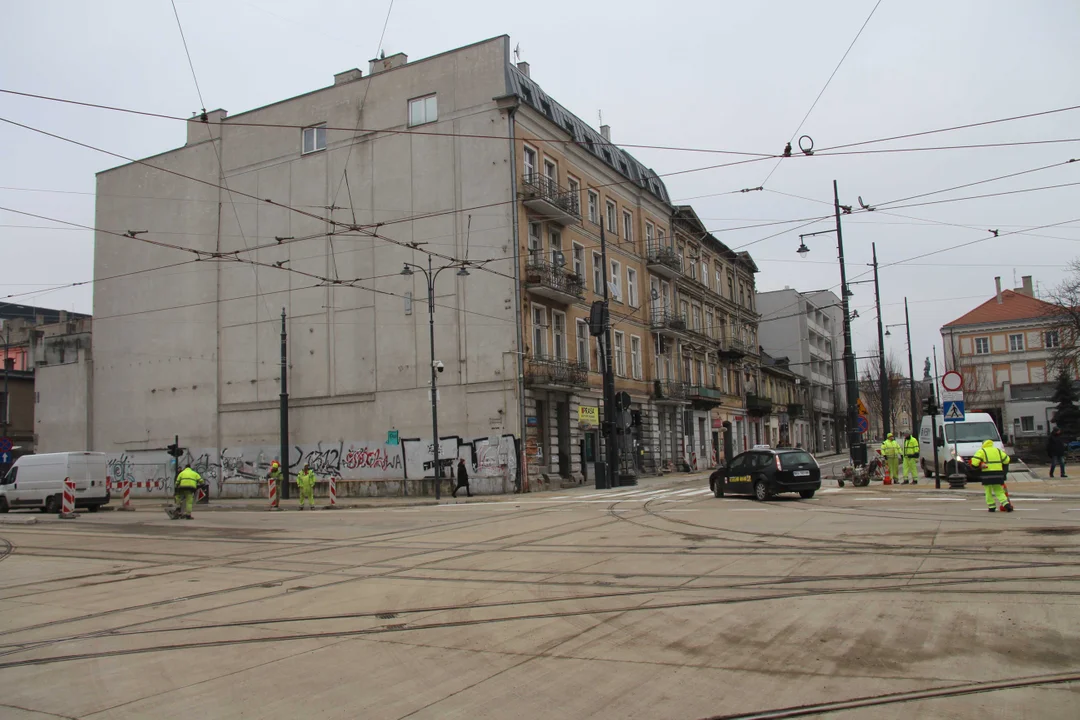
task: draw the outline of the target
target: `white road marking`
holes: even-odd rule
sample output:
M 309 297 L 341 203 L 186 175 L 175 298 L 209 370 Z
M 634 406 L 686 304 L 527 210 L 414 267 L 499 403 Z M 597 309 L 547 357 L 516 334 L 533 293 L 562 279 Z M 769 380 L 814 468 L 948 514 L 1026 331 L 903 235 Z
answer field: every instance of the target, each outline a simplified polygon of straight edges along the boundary
M 914 500 L 925 501 L 948 501 L 963 502 L 967 502 L 967 499 L 963 498 L 941 497 L 919 497 Z
M 853 501 L 891 501 L 893 498 L 881 497 L 865 497 L 861 498 L 852 498 Z
M 749 511 L 764 512 L 769 511 L 765 508 L 740 508 L 731 510 L 735 512 L 742 511 Z

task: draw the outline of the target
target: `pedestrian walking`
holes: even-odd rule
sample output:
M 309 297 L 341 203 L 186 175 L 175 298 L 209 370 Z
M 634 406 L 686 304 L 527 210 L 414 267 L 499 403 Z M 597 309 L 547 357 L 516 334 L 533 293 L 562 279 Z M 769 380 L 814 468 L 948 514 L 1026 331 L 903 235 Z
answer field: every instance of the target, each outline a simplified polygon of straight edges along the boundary
M 919 440 L 912 432 L 908 432 L 904 443 L 903 474 L 903 484 L 908 484 L 910 475 L 911 480 L 911 484 L 917 484 L 918 462 L 920 451 Z
M 970 467 L 984 487 L 985 496 L 989 512 L 995 512 L 999 504 L 1003 512 L 1010 512 L 1014 509 L 1003 487 L 1007 474 L 1010 458 L 1005 452 L 996 448 L 992 440 L 987 439 L 970 460 Z
M 202 481 L 201 475 L 188 464 L 177 476 L 175 485 L 174 500 L 176 507 L 177 516 L 186 519 L 192 519 L 191 513 L 196 490 L 198 486 Z
M 462 457 L 459 461 L 457 468 L 457 482 L 451 496 L 456 498 L 456 493 L 463 488 L 467 490 L 467 497 L 471 497 L 471 490 L 469 484 L 469 478 L 464 459 Z
M 297 480 L 299 503 L 299 509 L 303 511 L 305 498 L 308 502 L 309 509 L 314 509 L 314 488 L 317 478 L 315 474 L 310 468 L 309 464 L 305 464 L 302 470 L 297 476 Z
M 889 432 L 886 439 L 881 445 L 881 453 L 884 457 L 888 465 L 890 476 L 893 482 L 896 482 L 899 477 L 900 461 L 902 453 L 901 448 L 894 438 L 893 433 Z
M 1047 445 L 1047 453 L 1050 459 L 1050 471 L 1049 476 L 1053 479 L 1055 468 L 1060 467 L 1060 478 L 1066 478 L 1065 469 L 1065 462 L 1066 444 L 1060 428 L 1055 428 L 1048 438 Z

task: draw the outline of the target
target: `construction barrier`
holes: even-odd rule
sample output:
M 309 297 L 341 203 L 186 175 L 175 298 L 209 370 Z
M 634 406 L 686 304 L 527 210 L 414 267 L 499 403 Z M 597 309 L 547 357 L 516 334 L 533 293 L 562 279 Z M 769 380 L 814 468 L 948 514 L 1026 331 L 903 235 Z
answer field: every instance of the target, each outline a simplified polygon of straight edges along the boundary
M 131 511 L 134 509 L 131 505 L 131 497 L 132 481 L 128 480 L 123 482 L 123 491 L 122 504 L 118 509 L 122 511 Z
M 331 475 L 329 479 L 329 508 L 333 509 L 337 507 L 336 478 L 335 476 Z
M 270 510 L 278 510 L 279 506 L 277 484 L 275 480 L 271 478 L 269 481 L 269 490 Z
M 208 504 L 209 500 L 207 486 L 204 484 L 200 484 L 197 486 L 196 497 L 196 503 L 201 504 Z
M 59 517 L 63 519 L 72 519 L 76 517 L 75 510 L 75 481 L 71 478 L 65 478 L 64 483 L 64 488 L 62 498 L 62 507 Z
M 884 472 L 883 481 L 883 485 L 891 485 L 892 481 L 888 459 L 886 458 L 883 462 L 883 474 Z

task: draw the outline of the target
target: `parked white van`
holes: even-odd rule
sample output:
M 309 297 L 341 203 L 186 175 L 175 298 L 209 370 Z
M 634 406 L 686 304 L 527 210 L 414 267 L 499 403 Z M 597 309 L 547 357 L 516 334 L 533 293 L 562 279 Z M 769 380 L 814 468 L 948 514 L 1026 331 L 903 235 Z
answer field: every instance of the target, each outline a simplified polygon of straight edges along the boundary
M 60 513 L 65 478 L 72 478 L 75 482 L 75 502 L 77 508 L 82 507 L 94 512 L 110 501 L 110 495 L 107 485 L 107 467 L 105 454 L 93 452 L 68 452 L 60 453 L 28 455 L 17 458 L 7 473 L 0 481 L 0 514 L 10 509 L 35 508 L 44 512 Z
M 964 474 L 966 470 L 966 464 L 987 439 L 992 440 L 998 449 L 1004 450 L 1000 435 L 991 415 L 984 413 L 967 413 L 965 419 L 959 422 L 945 422 L 942 414 L 937 416 L 938 467 L 944 476 L 957 472 Z M 926 478 L 933 477 L 934 463 L 934 448 L 931 416 L 925 416 L 922 420 L 919 437 L 920 449 L 920 464 Z M 959 471 L 956 461 L 959 457 Z

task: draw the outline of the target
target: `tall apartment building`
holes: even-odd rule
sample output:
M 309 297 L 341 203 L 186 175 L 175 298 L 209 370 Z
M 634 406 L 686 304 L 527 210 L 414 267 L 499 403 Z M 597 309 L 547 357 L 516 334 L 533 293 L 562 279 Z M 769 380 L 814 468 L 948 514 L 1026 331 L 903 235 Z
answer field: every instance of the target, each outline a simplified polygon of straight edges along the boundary
M 617 389 L 631 395 L 635 455 L 646 470 L 684 465 L 687 457 L 711 455 L 710 421 L 687 413 L 715 408 L 714 387 L 729 388 L 732 410 L 744 385 L 721 354 L 753 355 L 753 261 L 705 238 L 677 245 L 673 227 L 689 210 L 673 208 L 660 177 L 611 142 L 609 127 L 595 131 L 541 90 L 524 63 L 513 63 L 505 35 L 411 63 L 403 53 L 371 61 L 367 75 L 356 69 L 337 74 L 329 87 L 233 116 L 220 109 L 189 120 L 185 146 L 98 174 L 92 446 L 113 453 L 116 474 L 156 487 L 174 434 L 217 479 L 213 494 L 253 494 L 263 468 L 278 454 L 279 333 L 285 308 L 291 405 L 289 465 L 305 462 L 355 483 L 357 493 L 402 492 L 410 480 L 432 474 L 427 283 L 421 271 L 402 278 L 403 264 L 450 266 L 435 280 L 435 326 L 441 459 L 467 458 L 482 491 L 508 491 L 542 477 L 579 478 L 599 452 L 600 359 L 586 323 L 590 305 L 609 284 Z M 728 285 L 692 289 L 712 306 L 695 330 L 658 326 L 656 312 L 676 314 L 691 290 L 682 267 L 699 254 Z M 600 262 L 600 222 L 605 223 L 607 266 Z M 721 366 L 730 368 L 728 380 L 715 380 Z M 665 390 L 668 381 L 681 383 L 674 396 Z
M 808 386 L 809 405 L 806 409 L 812 430 L 811 449 L 816 452 L 841 449 L 843 445 L 843 420 L 846 405 L 842 364 L 843 348 L 843 314 L 840 299 L 830 291 L 804 293 L 786 287 L 782 290 L 758 293 L 757 304 L 761 317 L 759 325 L 762 348 L 772 356 L 789 358 L 789 369 L 800 376 L 801 383 Z
M 1034 297 L 1032 276 L 1023 276 L 1021 288 L 1002 291 L 1000 277 L 995 279 L 996 289 L 995 296 L 940 329 L 944 346 L 946 370 L 958 370 L 963 375 L 966 410 L 987 412 L 993 415 L 1003 433 L 1012 436 L 1035 430 L 1035 417 L 1004 412 L 1013 395 L 1023 398 L 1025 386 L 1036 386 L 1053 380 L 1052 360 L 1063 339 L 1055 306 Z M 1045 423 L 1046 417 L 1038 417 L 1039 422 Z

